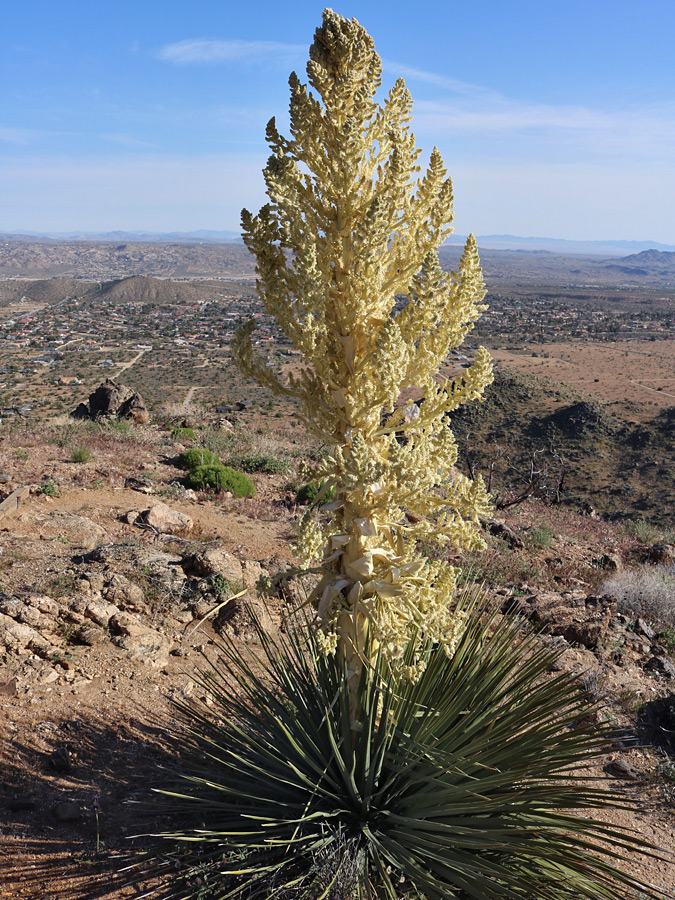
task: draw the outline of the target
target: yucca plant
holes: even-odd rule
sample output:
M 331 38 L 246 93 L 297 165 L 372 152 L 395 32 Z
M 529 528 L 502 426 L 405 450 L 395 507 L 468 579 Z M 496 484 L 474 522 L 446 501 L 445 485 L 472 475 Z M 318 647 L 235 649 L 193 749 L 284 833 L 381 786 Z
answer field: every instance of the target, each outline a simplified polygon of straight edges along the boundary
M 621 805 L 618 798 L 588 783 L 586 767 L 612 746 L 610 729 L 592 724 L 593 703 L 573 674 L 550 673 L 558 653 L 542 644 L 518 619 L 487 614 L 474 604 L 455 656 L 427 644 L 422 651 L 426 665 L 418 682 L 394 677 L 381 655 L 360 673 L 361 718 L 356 729 L 350 714 L 347 664 L 321 652 L 305 629 L 292 629 L 276 644 L 258 627 L 263 656 L 244 658 L 235 643 L 223 643 L 221 660 L 202 674 L 202 685 L 214 699 L 211 707 L 189 702 L 180 705 L 185 728 L 172 738 L 179 778 L 164 796 L 181 824 L 179 830 L 162 834 L 172 848 L 161 858 L 169 883 L 160 896 L 177 900 L 290 897 L 335 900 L 418 897 L 434 900 L 618 900 L 645 886 L 612 866 L 627 850 L 646 849 L 640 840 L 589 816 L 592 807 Z M 411 644 L 405 654 L 420 654 L 420 648 Z

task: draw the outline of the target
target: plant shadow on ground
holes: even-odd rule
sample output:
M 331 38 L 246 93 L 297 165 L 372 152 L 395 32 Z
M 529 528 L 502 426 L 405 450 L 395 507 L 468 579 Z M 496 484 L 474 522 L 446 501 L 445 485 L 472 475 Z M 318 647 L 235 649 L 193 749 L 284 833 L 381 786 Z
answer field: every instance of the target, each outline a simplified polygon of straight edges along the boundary
M 148 722 L 148 710 L 138 708 L 136 716 L 120 724 L 92 718 L 47 720 L 37 723 L 29 741 L 8 740 L 1 751 L 2 777 L 0 784 L 0 869 L 3 873 L 0 896 L 36 900 L 92 900 L 139 897 L 150 885 L 122 871 L 138 851 L 153 845 L 153 839 L 141 836 L 165 830 L 171 819 L 153 808 L 153 789 L 167 780 L 161 769 L 172 764 L 162 742 L 167 733 L 158 721 Z
M 648 701 L 641 708 L 637 726 L 638 735 L 641 745 L 652 745 L 665 751 L 670 757 L 675 759 L 675 693 L 667 696 Z

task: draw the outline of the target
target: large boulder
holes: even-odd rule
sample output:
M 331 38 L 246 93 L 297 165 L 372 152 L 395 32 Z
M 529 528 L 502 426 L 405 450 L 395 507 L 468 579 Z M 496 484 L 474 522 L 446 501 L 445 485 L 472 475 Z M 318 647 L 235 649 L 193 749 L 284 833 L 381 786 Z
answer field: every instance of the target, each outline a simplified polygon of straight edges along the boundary
M 91 393 L 87 404 L 80 403 L 73 413 L 73 417 L 81 419 L 88 418 L 93 420 L 110 418 L 125 419 L 130 419 L 139 424 L 146 424 L 149 420 L 149 413 L 143 398 L 134 390 L 124 385 L 118 383 L 113 379 L 107 378 Z

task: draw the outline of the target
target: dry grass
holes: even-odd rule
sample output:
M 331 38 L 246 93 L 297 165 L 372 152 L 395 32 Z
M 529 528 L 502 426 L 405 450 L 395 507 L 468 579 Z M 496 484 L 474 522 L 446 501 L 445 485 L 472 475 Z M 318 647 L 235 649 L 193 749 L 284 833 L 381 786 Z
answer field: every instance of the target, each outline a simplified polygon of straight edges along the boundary
M 653 623 L 663 627 L 675 627 L 675 565 L 646 567 L 618 572 L 602 582 L 601 587 L 604 592 L 616 598 L 619 611 L 635 617 L 640 616 Z

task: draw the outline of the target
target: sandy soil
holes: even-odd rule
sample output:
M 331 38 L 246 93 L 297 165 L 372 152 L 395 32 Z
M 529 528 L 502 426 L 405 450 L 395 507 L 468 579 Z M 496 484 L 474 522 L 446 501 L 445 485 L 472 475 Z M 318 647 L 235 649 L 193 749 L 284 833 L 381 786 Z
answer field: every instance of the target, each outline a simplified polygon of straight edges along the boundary
M 500 349 L 491 352 L 495 360 L 523 373 L 549 377 L 586 392 L 596 394 L 605 401 L 625 406 L 626 402 L 638 404 L 644 407 L 640 413 L 641 419 L 657 413 L 659 409 L 675 405 L 675 341 L 635 342 L 624 341 L 616 343 L 570 342 L 528 346 L 528 350 L 515 352 Z

